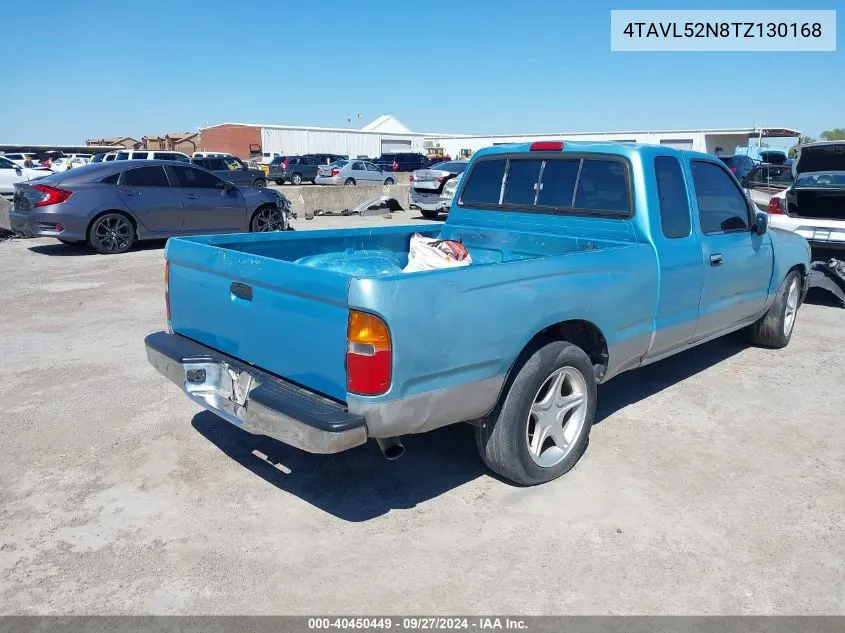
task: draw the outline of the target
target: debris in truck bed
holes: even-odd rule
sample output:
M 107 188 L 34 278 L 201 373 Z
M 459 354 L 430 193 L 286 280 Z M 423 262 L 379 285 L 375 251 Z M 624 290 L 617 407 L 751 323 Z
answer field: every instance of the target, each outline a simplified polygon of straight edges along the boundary
M 810 288 L 820 288 L 825 290 L 832 294 L 838 300 L 840 307 L 845 308 L 845 261 L 833 258 L 826 262 L 822 261 L 815 261 L 811 263 Z

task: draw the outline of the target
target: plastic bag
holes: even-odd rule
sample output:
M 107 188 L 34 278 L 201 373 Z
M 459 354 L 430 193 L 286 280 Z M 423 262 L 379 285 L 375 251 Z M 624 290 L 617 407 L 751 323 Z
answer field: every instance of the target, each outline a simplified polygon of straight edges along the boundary
M 415 232 L 411 239 L 407 265 L 402 271 L 411 272 L 468 266 L 472 263 L 471 257 L 464 245 L 460 242 L 452 240 L 443 240 L 425 237 Z

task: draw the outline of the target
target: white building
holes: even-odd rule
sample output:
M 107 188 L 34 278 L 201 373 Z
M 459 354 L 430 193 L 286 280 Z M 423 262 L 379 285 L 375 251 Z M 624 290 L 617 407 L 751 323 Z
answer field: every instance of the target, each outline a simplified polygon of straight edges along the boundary
M 444 153 L 454 158 L 490 145 L 530 142 L 537 140 L 609 141 L 656 144 L 711 153 L 734 154 L 738 146 L 746 146 L 768 138 L 799 137 L 800 131 L 783 128 L 746 128 L 659 130 L 579 133 L 575 132 L 505 135 L 474 135 L 413 132 L 393 115 L 383 115 L 360 129 L 281 125 L 225 123 L 202 129 L 202 147 L 204 151 L 226 151 L 239 155 L 246 155 L 258 139 L 263 151 L 293 155 L 311 153 L 330 153 L 346 155 L 375 157 L 389 152 L 428 152 L 434 148 L 442 148 Z M 243 148 L 249 138 L 256 139 Z

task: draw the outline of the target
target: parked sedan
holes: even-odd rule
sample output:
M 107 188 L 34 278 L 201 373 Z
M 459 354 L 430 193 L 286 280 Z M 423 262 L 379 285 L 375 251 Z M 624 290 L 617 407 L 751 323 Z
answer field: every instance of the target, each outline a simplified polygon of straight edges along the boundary
M 34 183 L 17 183 L 10 217 L 12 230 L 22 235 L 53 237 L 64 243 L 87 243 L 100 253 L 107 254 L 126 252 L 138 240 L 202 234 L 284 230 L 289 228 L 290 203 L 280 192 L 266 188 L 238 187 L 199 167 L 168 161 L 116 161 L 89 165 L 48 176 Z
M 424 217 L 434 220 L 440 212 L 447 212 L 452 203 L 455 191 L 455 181 L 461 175 L 466 168 L 468 161 L 446 161 L 434 165 L 428 169 L 415 170 L 409 177 L 411 185 L 410 192 L 410 206 L 421 210 Z
M 395 184 L 395 178 L 391 173 L 382 170 L 372 163 L 359 160 L 347 161 L 343 160 L 326 165 L 319 166 L 317 175 L 315 179 L 315 184 L 332 185 L 370 185 L 370 186 Z
M 266 182 L 264 172 L 260 169 L 251 169 L 238 158 L 228 156 L 226 157 L 210 157 L 192 158 L 190 162 L 195 165 L 202 167 L 213 173 L 222 179 L 237 185 L 246 186 L 262 187 L 266 186 Z

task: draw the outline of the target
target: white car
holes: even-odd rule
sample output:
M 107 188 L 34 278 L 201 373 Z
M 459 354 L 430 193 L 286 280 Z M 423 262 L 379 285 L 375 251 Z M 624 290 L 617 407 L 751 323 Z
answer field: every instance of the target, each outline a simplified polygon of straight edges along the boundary
M 110 159 L 108 154 L 104 157 L 104 161 L 115 160 L 163 160 L 190 163 L 191 159 L 188 155 L 180 152 L 163 150 L 119 150 L 114 153 L 114 158 Z
M 790 187 L 771 198 L 767 209 L 770 226 L 791 231 L 803 236 L 815 249 L 845 249 L 845 140 L 810 144 L 802 146 L 792 166 L 796 178 Z
M 14 184 L 19 182 L 30 181 L 55 173 L 50 169 L 41 167 L 24 167 L 19 165 L 5 157 L 0 156 L 0 195 L 9 196 L 14 193 Z
M 2 155 L 6 158 L 24 168 L 27 157 L 32 161 L 33 165 L 38 165 L 40 161 L 35 153 L 9 153 Z
M 415 170 L 410 176 L 410 207 L 421 210 L 423 216 L 429 219 L 436 219 L 439 213 L 448 211 L 451 206 L 459 181 L 469 161 L 461 160 L 459 161 L 444 161 L 425 169 Z
M 71 168 L 75 168 L 80 167 L 89 163 L 92 157 L 92 154 L 67 154 L 60 158 L 54 159 L 51 168 L 55 172 L 61 172 Z
M 324 185 L 358 185 L 367 186 L 390 185 L 395 184 L 395 177 L 393 173 L 384 171 L 374 164 L 361 160 L 339 160 L 327 165 L 318 165 L 317 174 L 313 184 Z

